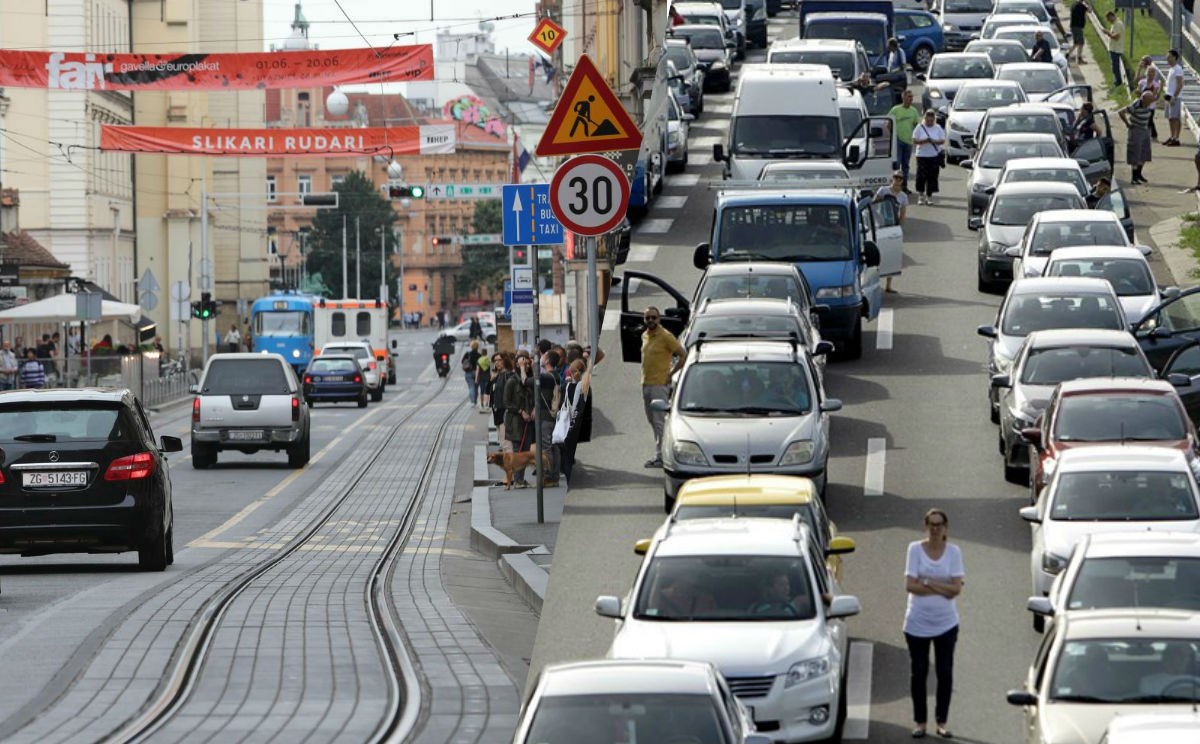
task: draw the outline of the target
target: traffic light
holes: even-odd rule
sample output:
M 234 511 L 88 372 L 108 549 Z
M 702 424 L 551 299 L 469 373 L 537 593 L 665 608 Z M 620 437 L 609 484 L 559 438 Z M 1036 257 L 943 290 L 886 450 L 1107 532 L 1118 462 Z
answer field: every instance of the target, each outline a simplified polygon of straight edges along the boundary
M 335 192 L 323 192 L 319 193 L 306 193 L 301 196 L 301 203 L 305 206 L 319 206 L 336 207 L 338 204 L 338 194 Z
M 191 303 L 192 317 L 203 320 L 210 320 L 216 316 L 217 303 L 212 298 L 211 293 L 207 292 L 202 292 L 200 301 Z
M 454 241 L 452 237 L 446 236 L 435 236 L 431 238 L 432 246 L 446 246 L 451 245 Z
M 425 188 L 421 186 L 412 186 L 407 185 L 403 186 L 389 186 L 389 197 L 395 199 L 404 198 L 423 199 L 425 195 Z
M 521 247 L 514 248 L 513 255 L 513 263 L 519 265 L 524 265 L 528 260 L 526 249 Z

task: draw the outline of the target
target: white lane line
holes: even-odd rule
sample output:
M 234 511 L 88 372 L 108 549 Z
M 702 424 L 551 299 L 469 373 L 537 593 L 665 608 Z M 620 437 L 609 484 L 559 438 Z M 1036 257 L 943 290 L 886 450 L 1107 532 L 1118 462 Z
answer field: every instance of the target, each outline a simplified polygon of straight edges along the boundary
M 891 350 L 893 347 L 893 329 L 894 311 L 891 307 L 880 310 L 876 323 L 876 345 L 878 350 Z
M 619 307 L 607 307 L 602 324 L 602 331 L 616 331 L 619 327 L 619 320 L 620 314 Z
M 864 481 L 864 496 L 881 496 L 884 492 L 884 481 L 886 462 L 886 438 L 869 438 L 867 444 L 867 450 Z
M 688 148 L 696 148 L 704 150 L 711 151 L 714 144 L 723 143 L 724 138 L 720 136 L 702 136 L 698 137 L 692 137 Z
M 688 195 L 664 195 L 656 198 L 656 209 L 679 209 L 684 207 L 688 199 Z
M 733 106 L 731 102 L 723 102 L 721 103 L 705 104 L 705 114 L 709 113 L 726 114 L 731 114 Z
M 712 163 L 712 156 L 711 152 L 707 153 L 700 152 L 702 153 L 690 153 L 689 158 L 688 167 L 699 167 L 706 166 Z
M 657 218 L 655 219 L 645 219 L 637 226 L 636 231 L 640 233 L 660 234 L 669 232 L 675 219 Z
M 698 184 L 700 179 L 700 175 L 693 173 L 683 173 L 668 177 L 665 188 L 678 187 L 692 187 Z
M 660 246 L 633 243 L 631 246 L 627 259 L 628 262 L 649 263 L 654 261 Z
M 854 740 L 867 740 L 869 735 L 871 686 L 873 661 L 873 643 L 869 642 L 856 641 L 849 644 L 847 680 L 846 687 L 843 692 L 847 697 L 847 715 L 843 730 L 843 739 Z

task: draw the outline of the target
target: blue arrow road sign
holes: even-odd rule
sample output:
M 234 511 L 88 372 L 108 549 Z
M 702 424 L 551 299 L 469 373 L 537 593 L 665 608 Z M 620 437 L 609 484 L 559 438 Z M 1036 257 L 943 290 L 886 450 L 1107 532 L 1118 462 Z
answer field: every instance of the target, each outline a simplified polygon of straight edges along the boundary
M 503 223 L 502 242 L 506 245 L 545 245 L 562 244 L 564 240 L 564 228 L 555 216 L 550 203 L 549 184 L 524 184 L 504 185 L 502 192 L 502 213 Z

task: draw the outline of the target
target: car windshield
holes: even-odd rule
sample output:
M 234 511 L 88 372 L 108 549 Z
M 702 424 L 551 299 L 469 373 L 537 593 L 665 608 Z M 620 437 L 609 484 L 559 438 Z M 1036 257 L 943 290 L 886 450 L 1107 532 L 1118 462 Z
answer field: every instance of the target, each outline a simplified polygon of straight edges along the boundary
M 1005 27 L 996 32 L 995 37 L 1005 39 L 1011 39 L 1019 41 L 1027 50 L 1031 50 L 1036 40 L 1036 29 L 1023 27 L 1017 28 Z M 1052 51 L 1056 51 L 1060 48 L 1057 40 L 1053 34 L 1048 31 L 1043 30 L 1043 38 L 1049 45 Z
M 1034 94 L 1049 93 L 1064 86 L 1064 81 L 1060 72 L 1055 68 L 1015 68 L 1011 66 L 1002 66 L 995 78 L 1002 80 L 1010 80 L 1018 83 L 1027 94 Z
M 1066 603 L 1067 610 L 1121 607 L 1157 607 L 1200 611 L 1200 558 L 1175 556 L 1119 556 L 1100 558 L 1088 558 L 1082 562 Z
M 1034 133 L 1051 134 L 1057 137 L 1061 132 L 1057 117 L 1052 114 L 1004 114 L 990 117 L 986 126 L 986 134 L 991 135 L 1003 133 Z
M 964 86 L 957 94 L 952 105 L 955 111 L 979 111 L 1023 102 L 1025 97 L 1020 89 L 1009 86 Z
M 1054 439 L 1065 442 L 1177 441 L 1187 438 L 1187 424 L 1174 397 L 1166 395 L 1068 395 L 1061 399 L 1055 421 Z
M 991 44 L 986 41 L 982 41 L 977 46 L 973 43 L 967 47 L 965 51 L 974 52 L 984 52 L 988 54 L 994 65 L 1024 62 L 1029 60 L 1028 54 L 1021 44 Z
M 304 336 L 310 334 L 309 313 L 298 311 L 262 311 L 255 314 L 253 332 L 255 337 Z
M 685 38 L 689 40 L 693 49 L 724 49 L 724 42 L 720 29 L 714 26 L 683 31 L 676 30 L 673 35 L 677 38 Z
M 992 9 L 993 4 L 992 0 L 946 0 L 943 6 L 943 12 L 948 13 L 990 13 Z
M 1030 193 L 1028 194 L 1009 194 L 997 196 L 989 220 L 991 224 L 1005 226 L 1025 226 L 1036 213 L 1049 210 L 1081 208 L 1085 206 L 1080 197 L 1076 195 L 1053 195 Z
M 273 358 L 251 359 L 224 359 L 218 358 L 211 361 L 201 387 L 202 393 L 220 395 L 266 395 L 287 394 L 291 392 L 282 363 Z
M 632 694 L 546 695 L 538 703 L 524 744 L 560 744 L 566 742 L 618 741 L 633 744 L 678 741 L 723 743 L 727 741 L 713 700 L 706 695 L 654 692 Z M 581 732 L 620 732 L 594 738 L 588 735 L 581 740 Z
M 1048 21 L 1049 17 L 1048 13 L 1043 5 L 1039 2 L 1021 2 L 1003 1 L 997 2 L 992 12 L 996 14 L 1005 13 L 1025 13 L 1033 16 L 1040 21 Z
M 699 12 L 691 13 L 681 11 L 680 15 L 683 17 L 688 24 L 712 26 L 721 28 L 723 18 L 715 15 L 700 13 Z M 681 34 L 676 34 L 676 38 L 686 38 Z M 697 46 L 692 43 L 693 49 Z
M 1200 643 L 1193 640 L 1152 638 L 1138 632 L 1136 637 L 1124 638 L 1067 640 L 1056 661 L 1053 680 L 1047 695 L 1051 701 L 1104 704 L 1167 703 L 1195 703 L 1200 699 Z
M 1051 222 L 1043 222 L 1036 227 L 1030 241 L 1030 254 L 1037 256 L 1049 256 L 1051 252 L 1059 248 L 1095 245 L 1123 245 L 1127 242 L 1124 231 L 1118 222 L 1110 220 L 1097 221 Z M 1090 276 L 1090 273 L 1074 273 L 1071 268 L 1065 276 Z M 1100 278 L 1108 278 L 1102 275 L 1102 267 L 1097 267 L 1101 269 Z
M 997 169 L 1002 168 L 1010 159 L 1030 157 L 1052 157 L 1061 155 L 1061 150 L 1055 142 L 1016 142 L 1008 141 L 1002 142 L 988 141 L 985 145 L 976 162 L 980 167 Z
M 981 78 L 993 78 L 993 73 L 992 65 L 986 60 L 974 58 L 952 57 L 944 57 L 936 54 L 931 61 L 928 77 L 930 79 Z
M 328 374 L 353 373 L 357 371 L 357 365 L 353 359 L 347 359 L 325 358 L 319 357 L 313 360 L 309 368 L 310 372 Z
M 981 31 L 981 38 L 987 39 L 992 38 L 997 38 L 999 31 L 1008 27 L 1028 25 L 1030 23 L 1036 23 L 1036 19 L 1031 16 L 1028 20 L 1008 19 L 1000 21 L 993 20 L 989 20 L 985 22 Z M 1005 38 L 1013 38 L 1009 36 Z M 1032 37 L 1032 31 L 1030 35 Z
M 643 578 L 634 611 L 635 617 L 644 620 L 729 622 L 797 620 L 813 619 L 816 615 L 816 599 L 813 595 L 804 561 L 796 556 L 718 554 L 698 556 L 666 556 L 653 559 Z
M 1055 260 L 1048 266 L 1046 276 L 1073 276 L 1096 277 L 1107 279 L 1119 296 L 1141 296 L 1154 294 L 1156 290 L 1153 278 L 1145 261 L 1130 259 L 1073 259 Z
M 685 46 L 676 44 L 666 46 L 666 55 L 669 61 L 673 62 L 680 71 L 691 66 L 693 62 L 693 56 Z
M 728 505 L 680 505 L 674 513 L 673 518 L 678 521 L 695 519 L 716 518 L 736 516 L 740 517 L 785 519 L 789 520 L 798 514 L 814 535 L 821 534 L 825 531 L 818 527 L 814 510 L 810 505 L 802 504 L 771 503 L 767 504 L 740 504 L 735 507 L 732 503 Z
M 849 81 L 854 79 L 855 62 L 853 53 L 826 50 L 806 49 L 788 49 L 770 53 L 769 59 L 770 63 L 796 63 L 819 64 L 828 66 L 836 77 L 843 81 Z
M 693 305 L 697 307 L 702 306 L 705 300 L 711 299 L 762 298 L 791 299 L 798 308 L 803 308 L 806 304 L 796 281 L 789 277 L 781 275 L 746 274 L 742 275 L 718 276 L 707 278 L 701 286 Z
M 696 317 L 689 332 L 689 342 L 693 343 L 699 339 L 713 339 L 725 337 L 776 337 L 787 338 L 789 334 L 795 333 L 801 343 L 807 343 L 801 324 L 797 318 L 784 315 L 714 315 L 704 314 Z
M 1081 196 L 1086 196 L 1089 192 L 1089 187 L 1086 179 L 1078 167 L 1073 168 L 1065 167 L 1039 167 L 1037 168 L 1021 168 L 1006 172 L 1000 182 L 1046 182 L 1069 183 L 1075 185 Z M 1119 240 L 1116 244 L 1121 245 L 1124 240 Z M 1097 241 L 1092 244 L 1102 244 Z
M 854 132 L 862 121 L 864 117 L 862 111 L 856 108 L 847 108 L 843 107 L 839 109 L 841 125 L 841 132 L 848 134 Z
M 818 158 L 829 158 L 838 156 L 841 142 L 840 123 L 839 118 L 822 116 L 788 115 L 740 115 L 734 118 L 732 150 L 735 154 L 775 158 L 803 157 Z
M 727 207 L 721 213 L 717 254 L 720 260 L 758 260 L 800 262 L 849 260 L 852 256 L 850 240 L 852 227 L 846 208 L 840 205 L 804 204 L 771 204 L 759 206 Z
M 1186 472 L 1177 471 L 1129 470 L 1108 470 L 1091 472 L 1060 472 L 1053 483 L 1048 518 L 1055 521 L 1188 521 L 1200 518 L 1191 481 Z
M 822 22 L 818 23 L 806 24 L 804 38 L 840 39 L 861 42 L 868 55 L 873 59 L 883 53 L 886 40 L 885 30 L 883 26 L 869 21 L 843 20 L 837 23 Z
M 367 349 L 363 347 L 341 347 L 330 345 L 323 349 L 323 353 L 352 355 L 358 359 L 369 359 L 372 353 Z
M 1025 384 L 1052 386 L 1064 381 L 1095 377 L 1151 377 L 1151 371 L 1143 357 L 1135 348 L 1124 348 L 1079 346 L 1039 349 L 1031 350 L 1025 361 L 1020 381 Z
M 1002 326 L 1003 334 L 1013 336 L 1024 336 L 1034 331 L 1070 328 L 1124 329 L 1123 312 L 1110 295 L 1104 294 L 1079 293 L 1068 295 L 1039 294 L 1019 295 L 1012 298 L 1006 309 Z
M 849 181 L 849 176 L 847 170 L 835 166 L 826 168 L 774 168 L 769 165 L 760 172 L 759 181 L 774 181 L 807 182 L 815 180 L 836 181 Z
M 793 416 L 806 414 L 811 410 L 812 398 L 808 378 L 801 363 L 789 362 L 738 361 L 734 362 L 707 362 L 691 365 L 686 372 L 678 394 L 677 409 L 682 414 L 737 414 L 749 416 Z
M 741 8 L 743 0 L 720 0 L 720 3 L 725 10 L 737 10 Z
M 119 441 L 137 437 L 136 431 L 125 418 L 122 404 L 93 401 L 65 402 L 14 403 L 0 407 L 0 442 L 59 442 L 81 440 Z

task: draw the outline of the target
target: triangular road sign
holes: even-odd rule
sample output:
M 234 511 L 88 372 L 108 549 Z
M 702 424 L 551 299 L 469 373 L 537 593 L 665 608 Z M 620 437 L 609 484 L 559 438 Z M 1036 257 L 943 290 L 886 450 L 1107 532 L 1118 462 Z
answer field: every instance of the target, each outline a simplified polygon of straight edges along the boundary
M 587 55 L 581 55 L 552 114 L 536 149 L 538 157 L 593 153 L 617 150 L 640 149 L 643 136 Z

